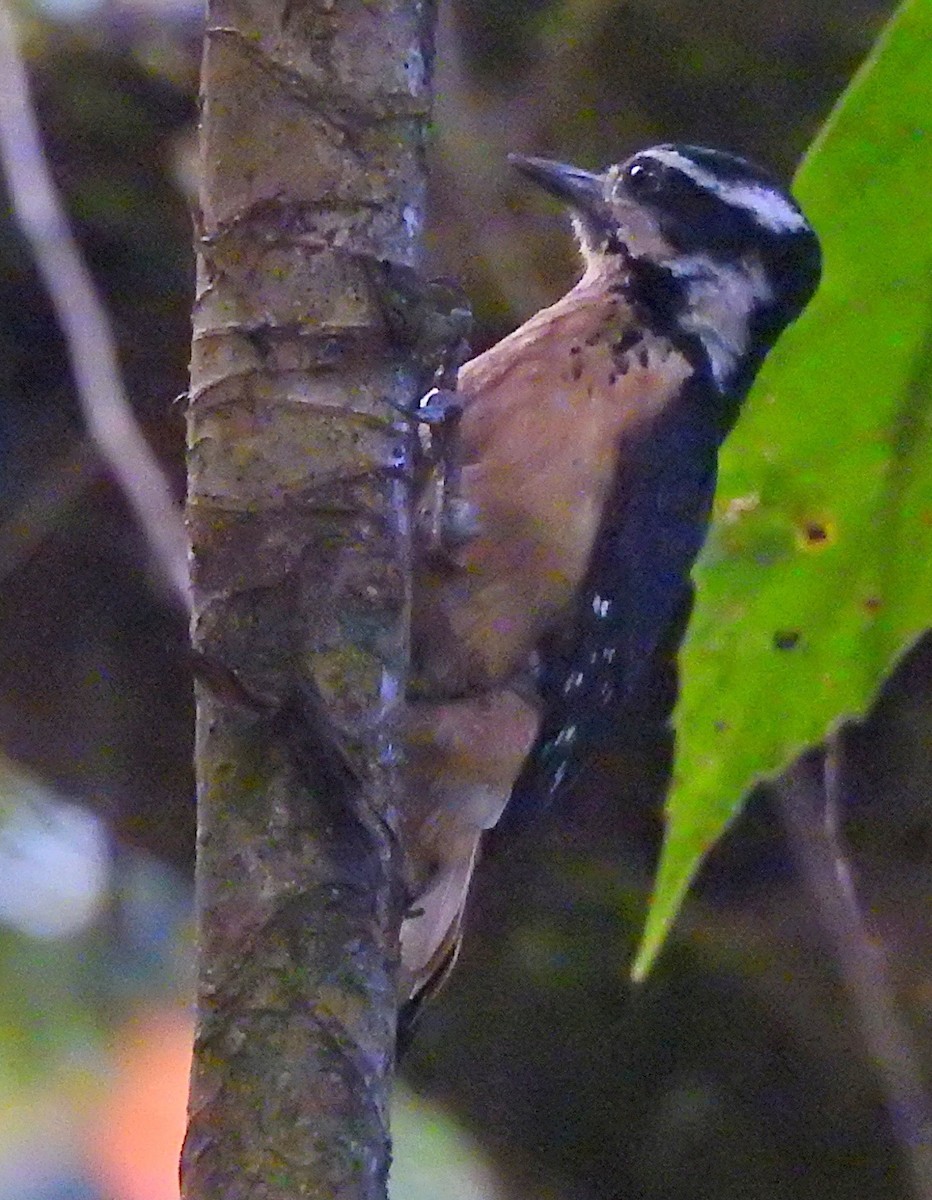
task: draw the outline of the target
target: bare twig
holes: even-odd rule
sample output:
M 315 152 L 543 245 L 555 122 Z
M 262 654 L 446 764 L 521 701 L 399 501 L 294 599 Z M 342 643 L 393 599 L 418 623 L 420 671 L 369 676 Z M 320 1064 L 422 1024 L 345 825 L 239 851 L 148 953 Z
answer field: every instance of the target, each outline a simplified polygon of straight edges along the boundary
M 777 789 L 777 805 L 794 860 L 816 904 L 818 920 L 831 943 L 847 991 L 858 1017 L 867 1050 L 885 1096 L 889 1119 L 911 1179 L 915 1200 L 932 1200 L 932 1111 L 918 1064 L 922 1062 L 912 1034 L 899 1009 L 881 940 L 868 930 L 856 894 L 851 868 L 841 841 L 842 777 L 839 737 L 831 738 L 821 763 L 811 758 L 799 760 L 787 773 Z
M 101 298 L 72 235 L 66 215 L 48 169 L 12 16 L 5 2 L 0 5 L 0 157 L 15 214 L 29 242 L 67 343 L 69 358 L 84 416 L 90 433 L 126 497 L 171 588 L 186 610 L 189 603 L 186 541 L 180 513 L 173 500 L 170 486 L 134 417 L 122 383 L 111 327 Z

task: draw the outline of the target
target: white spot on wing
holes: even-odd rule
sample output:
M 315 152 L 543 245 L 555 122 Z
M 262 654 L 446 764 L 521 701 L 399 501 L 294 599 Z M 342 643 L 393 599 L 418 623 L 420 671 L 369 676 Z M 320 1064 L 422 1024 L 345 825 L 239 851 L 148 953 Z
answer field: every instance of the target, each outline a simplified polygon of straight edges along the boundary
M 647 157 L 680 171 L 698 185 L 720 198 L 723 202 L 748 211 L 759 225 L 774 232 L 795 232 L 807 227 L 807 219 L 776 189 L 756 182 L 720 179 L 685 155 L 670 149 L 654 149 L 644 153 Z
M 573 671 L 567 678 L 563 687 L 564 694 L 568 694 L 572 691 L 578 689 L 582 686 L 584 679 L 582 671 Z

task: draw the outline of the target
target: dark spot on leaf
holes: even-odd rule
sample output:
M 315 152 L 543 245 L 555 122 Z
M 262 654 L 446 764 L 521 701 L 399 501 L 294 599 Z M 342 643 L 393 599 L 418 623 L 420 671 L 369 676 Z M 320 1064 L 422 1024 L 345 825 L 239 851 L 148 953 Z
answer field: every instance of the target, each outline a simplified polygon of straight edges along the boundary
M 599 343 L 602 336 L 602 330 L 597 330 L 585 338 L 585 345 L 590 347 Z
M 575 344 L 570 347 L 570 354 L 575 356 L 581 354 L 581 345 Z
M 723 733 L 729 731 L 729 724 L 725 720 L 718 719 L 713 722 L 714 731 L 718 733 Z
M 618 374 L 614 371 L 609 374 L 608 379 L 608 386 L 611 387 L 617 382 Z
M 639 349 L 638 354 L 639 363 L 641 367 L 646 369 L 649 364 L 649 353 L 646 345 L 642 344 Z
M 785 630 L 775 632 L 773 638 L 773 644 L 775 649 L 783 651 L 793 650 L 798 644 L 801 636 L 799 630 Z
M 803 550 L 809 552 L 820 552 L 834 544 L 837 539 L 837 528 L 831 516 L 824 514 L 800 518 L 796 526 L 796 537 L 797 545 Z
M 576 359 L 573 364 L 571 375 L 573 380 L 577 381 L 581 378 L 583 371 L 583 363 L 578 359 Z
M 874 596 L 868 596 L 863 602 L 863 606 L 866 612 L 873 614 L 879 611 L 882 606 L 882 601 L 880 597 Z

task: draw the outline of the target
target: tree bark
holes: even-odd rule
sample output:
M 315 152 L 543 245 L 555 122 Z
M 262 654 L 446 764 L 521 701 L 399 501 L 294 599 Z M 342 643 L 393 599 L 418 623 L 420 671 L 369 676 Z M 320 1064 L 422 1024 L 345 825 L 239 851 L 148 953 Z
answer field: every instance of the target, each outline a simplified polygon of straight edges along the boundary
M 410 587 L 406 468 L 408 434 L 387 402 L 406 404 L 416 397 L 417 369 L 394 350 L 364 268 L 367 257 L 414 263 L 422 221 L 432 6 L 427 0 L 209 0 L 202 78 L 201 195 L 190 397 L 188 521 L 192 544 L 193 636 L 198 673 L 198 1020 L 181 1187 L 186 1200 L 384 1197 L 389 1159 L 387 1106 L 394 1059 L 396 939 L 403 904 L 394 841 L 391 712 L 404 687 Z

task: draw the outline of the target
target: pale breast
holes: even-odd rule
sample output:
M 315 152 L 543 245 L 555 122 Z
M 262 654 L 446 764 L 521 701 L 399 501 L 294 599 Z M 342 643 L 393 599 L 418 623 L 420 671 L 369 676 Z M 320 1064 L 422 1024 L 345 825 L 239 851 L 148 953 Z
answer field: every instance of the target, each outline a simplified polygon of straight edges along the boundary
M 616 472 L 625 472 L 625 458 L 648 433 L 651 419 L 679 390 L 691 369 L 669 343 L 634 327 L 633 316 L 623 299 L 602 289 L 585 293 L 578 288 L 461 370 L 459 387 L 466 399 L 458 446 L 461 493 L 476 512 L 478 532 L 443 569 L 425 565 L 419 573 L 415 595 L 414 643 L 419 683 L 433 694 L 455 695 L 486 688 L 519 672 L 544 634 L 563 615 L 584 575 Z

